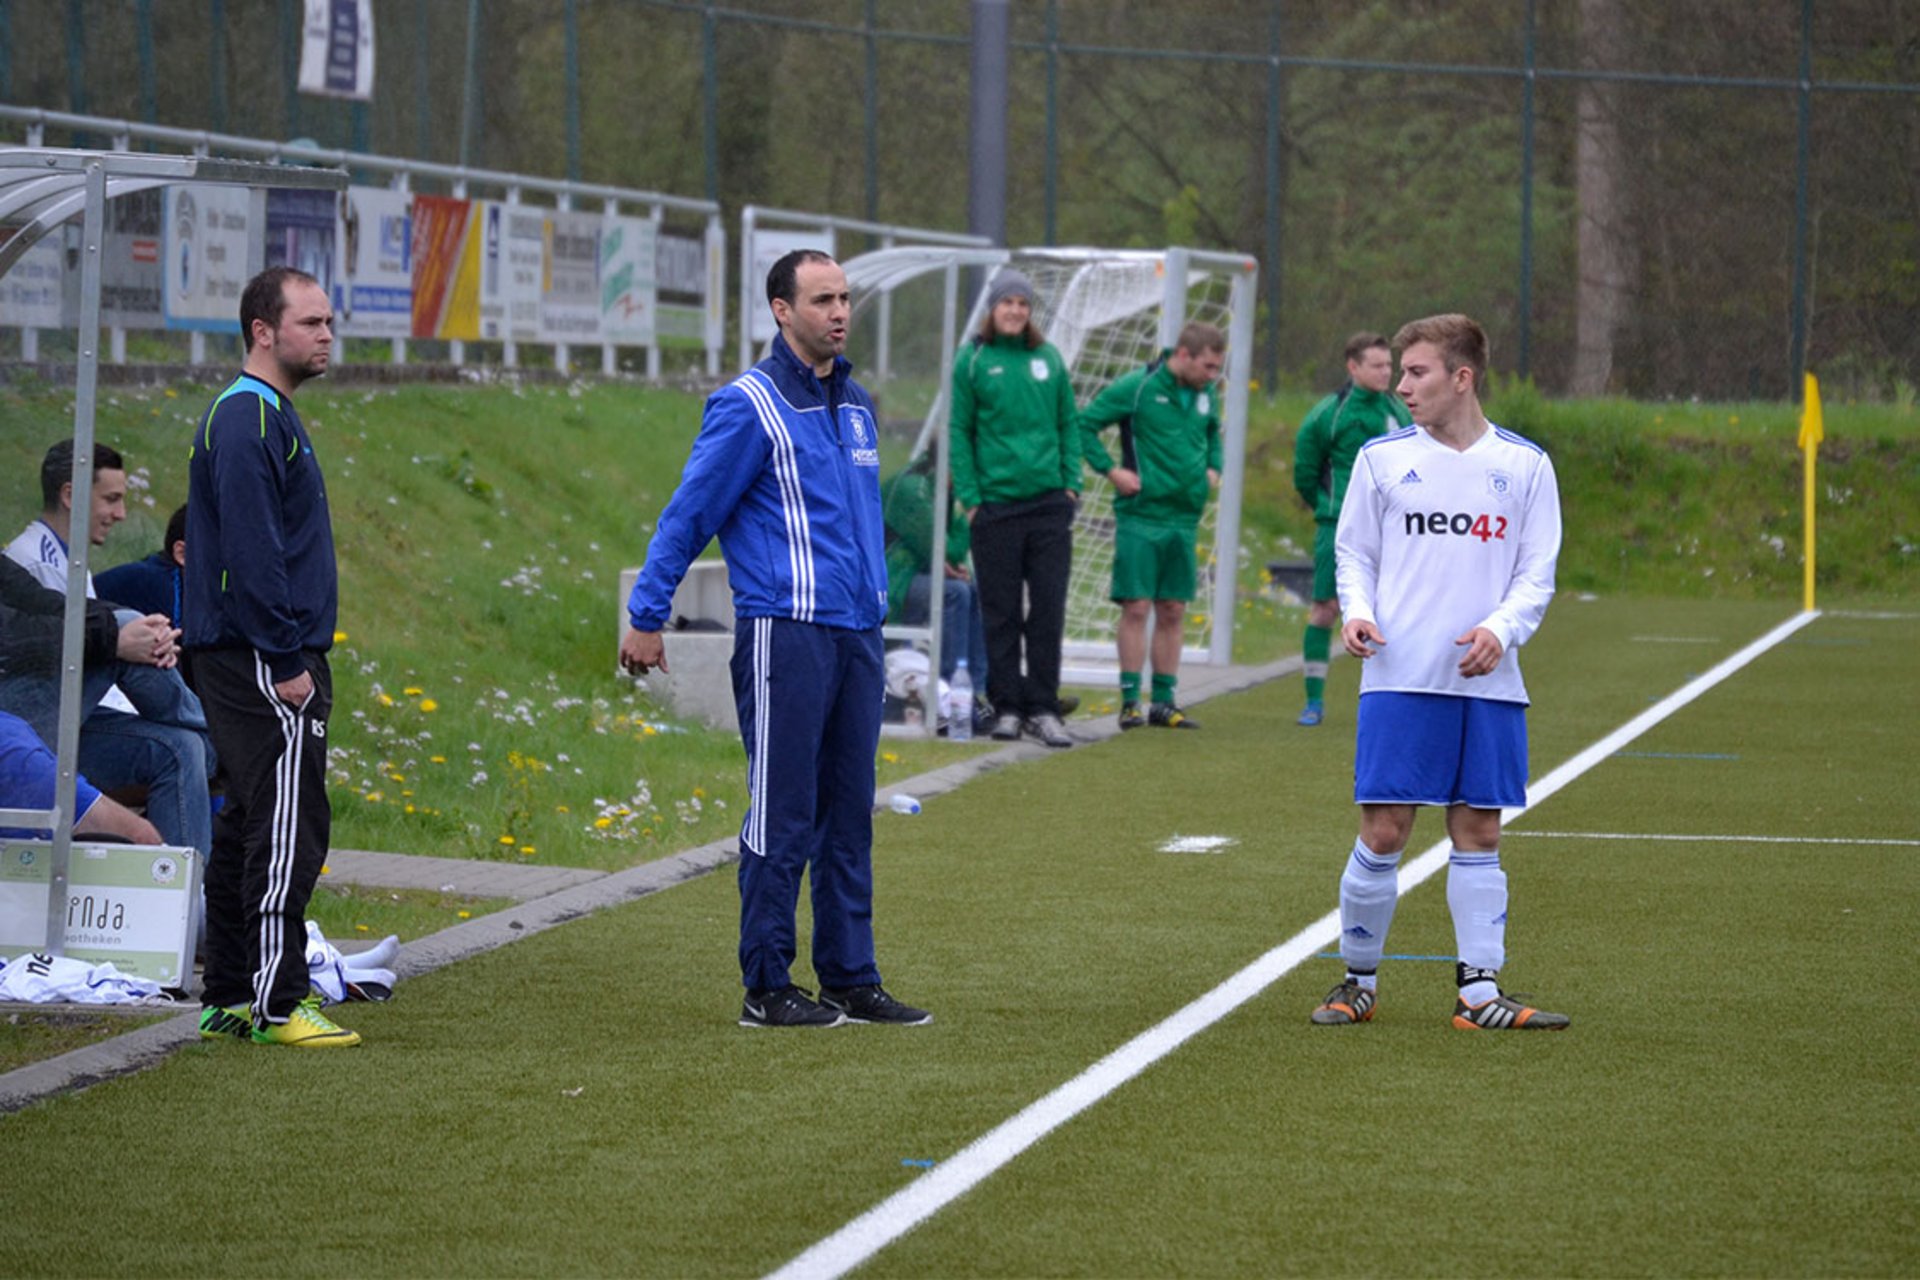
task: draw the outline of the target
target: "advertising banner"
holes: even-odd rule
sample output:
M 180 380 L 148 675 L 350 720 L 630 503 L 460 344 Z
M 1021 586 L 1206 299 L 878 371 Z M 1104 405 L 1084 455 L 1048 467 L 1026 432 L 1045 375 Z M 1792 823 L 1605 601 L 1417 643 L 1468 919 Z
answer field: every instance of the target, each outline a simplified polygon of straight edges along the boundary
M 487 339 L 534 343 L 542 340 L 540 319 L 546 232 L 546 209 L 517 204 L 481 201 L 483 236 L 480 311 L 481 336 Z
M 266 198 L 265 266 L 289 265 L 314 277 L 330 298 L 336 294 L 335 275 L 338 217 L 336 192 L 269 188 Z
M 750 307 L 752 341 L 756 348 L 770 342 L 778 329 L 770 309 L 765 304 L 765 279 L 773 264 L 788 252 L 803 248 L 818 249 L 829 254 L 834 253 L 834 240 L 830 231 L 807 231 L 787 229 L 764 229 L 755 227 L 753 238 L 749 296 L 758 304 Z
M 105 233 L 101 255 L 100 321 L 103 326 L 133 329 L 156 329 L 163 326 L 161 251 L 162 190 L 151 188 L 108 200 L 105 210 Z M 80 270 L 65 271 L 62 283 L 62 328 L 78 328 Z M 71 240 L 77 250 L 79 236 L 76 231 Z
M 252 193 L 244 187 L 177 185 L 164 188 L 163 259 L 165 285 L 163 298 L 166 327 L 238 333 L 240 296 L 251 273 Z
M 659 234 L 656 238 L 655 268 L 656 300 L 655 333 L 661 345 L 682 346 L 700 346 L 703 341 L 707 294 L 707 269 L 705 240 L 699 237 Z
M 540 319 L 542 340 L 551 342 L 598 343 L 601 314 L 598 277 L 601 215 L 555 210 L 547 212 L 545 270 L 542 286 Z
M 62 315 L 64 259 L 61 236 L 57 231 L 36 242 L 0 279 L 0 316 L 9 327 L 56 329 L 63 327 Z M 0 227 L 0 246 L 5 244 L 17 233 L 17 228 Z
M 609 216 L 602 222 L 600 244 L 600 316 L 602 341 L 610 344 L 644 346 L 654 343 L 656 328 L 656 226 L 650 219 Z
M 371 102 L 374 83 L 374 26 L 371 0 L 305 0 L 298 88 L 303 93 Z
M 64 903 L 61 940 L 66 957 L 96 963 L 111 963 L 121 972 L 172 987 L 184 986 L 192 975 L 195 946 L 194 926 L 200 895 L 200 856 L 194 850 L 161 846 L 95 845 L 75 841 L 71 847 L 67 879 L 59 891 Z M 54 891 L 50 842 L 21 840 L 0 842 L 0 955 L 12 957 L 44 950 L 48 943 L 50 897 Z
M 475 227 L 476 209 L 474 202 L 458 198 L 416 195 L 412 207 L 412 337 L 469 340 L 479 339 L 479 287 L 481 243 Z
M 338 195 L 337 265 L 332 288 L 337 333 L 344 336 L 402 338 L 412 334 L 412 285 L 411 194 L 388 189 L 353 187 Z

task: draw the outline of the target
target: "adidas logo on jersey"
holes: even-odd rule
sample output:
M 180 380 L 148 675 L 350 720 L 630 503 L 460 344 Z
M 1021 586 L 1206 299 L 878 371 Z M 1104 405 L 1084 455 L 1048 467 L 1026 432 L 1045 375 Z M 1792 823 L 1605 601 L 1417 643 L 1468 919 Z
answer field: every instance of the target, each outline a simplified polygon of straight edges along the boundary
M 1398 483 L 1402 486 L 1412 484 L 1418 484 L 1423 483 L 1416 470 L 1410 468 L 1408 472 L 1402 476 Z

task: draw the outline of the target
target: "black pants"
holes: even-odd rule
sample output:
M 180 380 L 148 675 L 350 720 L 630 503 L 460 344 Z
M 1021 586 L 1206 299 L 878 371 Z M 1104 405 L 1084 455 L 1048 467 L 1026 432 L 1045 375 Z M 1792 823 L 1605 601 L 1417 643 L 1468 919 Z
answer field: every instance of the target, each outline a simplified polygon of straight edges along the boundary
M 998 714 L 1031 715 L 1057 711 L 1068 580 L 1071 566 L 1071 525 L 1076 505 L 1064 489 L 1022 502 L 981 504 L 971 525 L 971 549 L 988 653 L 988 696 Z
M 216 817 L 206 879 L 207 911 L 203 1002 L 209 1005 L 250 1005 L 256 1021 L 283 1022 L 309 991 L 304 911 L 323 864 L 330 836 L 330 809 L 326 788 L 327 748 L 326 727 L 331 705 L 330 669 L 325 654 L 308 653 L 305 659 L 315 687 L 306 705 L 296 709 L 277 697 L 269 668 L 251 650 L 201 650 L 191 655 L 197 687 L 226 779 L 225 805 Z

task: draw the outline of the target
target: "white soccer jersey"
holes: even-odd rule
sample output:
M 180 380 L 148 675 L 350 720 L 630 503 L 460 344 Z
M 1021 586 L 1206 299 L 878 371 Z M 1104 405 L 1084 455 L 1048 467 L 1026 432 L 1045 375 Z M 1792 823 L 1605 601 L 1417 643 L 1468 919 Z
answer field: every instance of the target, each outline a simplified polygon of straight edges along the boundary
M 1361 691 L 1422 692 L 1527 703 L 1517 651 L 1538 628 L 1555 588 L 1555 568 L 1562 530 L 1555 472 L 1545 452 L 1525 438 L 1492 426 L 1464 452 L 1437 441 L 1421 426 L 1404 429 L 1366 443 L 1356 460 L 1336 532 L 1336 563 L 1340 606 L 1348 620 L 1373 620 L 1386 642 L 1363 665 Z M 1457 668 L 1466 648 L 1454 642 L 1477 626 L 1487 628 L 1505 648 L 1500 664 L 1486 676 L 1464 678 Z
M 35 519 L 5 549 L 4 554 L 27 570 L 45 587 L 65 595 L 70 558 L 66 546 L 44 521 Z M 131 715 L 138 712 L 118 686 L 109 686 L 99 705 L 103 708 Z M 85 593 L 89 599 L 96 598 L 92 574 L 88 572 Z

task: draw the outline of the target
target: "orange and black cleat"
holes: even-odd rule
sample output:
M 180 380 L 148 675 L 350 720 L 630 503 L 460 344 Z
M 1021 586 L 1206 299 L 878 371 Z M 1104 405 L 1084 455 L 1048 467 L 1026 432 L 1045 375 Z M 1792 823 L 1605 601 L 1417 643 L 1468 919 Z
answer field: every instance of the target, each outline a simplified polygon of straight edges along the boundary
M 1357 981 L 1349 978 L 1335 986 L 1310 1016 L 1311 1024 L 1332 1026 L 1351 1025 L 1372 1020 L 1376 1000 L 1374 992 L 1360 986 Z
M 1563 1014 L 1541 1011 L 1502 993 L 1478 1005 L 1469 1005 L 1464 999 L 1457 999 L 1451 1025 L 1466 1030 L 1564 1030 L 1570 1025 L 1570 1018 Z

